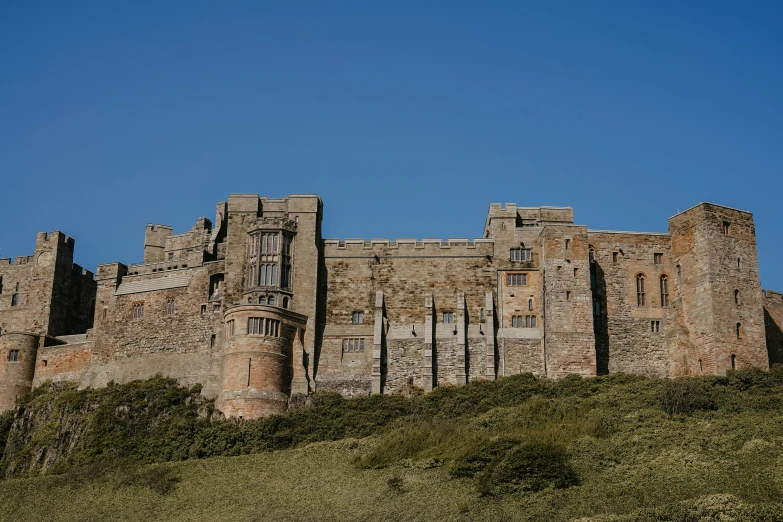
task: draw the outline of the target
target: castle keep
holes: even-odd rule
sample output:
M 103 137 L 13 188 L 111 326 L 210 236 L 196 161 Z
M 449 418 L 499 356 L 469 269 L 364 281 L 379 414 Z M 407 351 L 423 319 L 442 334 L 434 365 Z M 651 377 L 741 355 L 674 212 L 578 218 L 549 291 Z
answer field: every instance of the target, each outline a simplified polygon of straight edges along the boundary
M 202 390 L 226 416 L 252 418 L 285 411 L 290 395 L 325 390 L 347 395 L 408 393 L 525 372 L 552 378 L 622 372 L 659 376 L 722 374 L 729 369 L 783 363 L 783 295 L 761 289 L 752 214 L 704 202 L 669 219 L 669 234 L 601 231 L 574 224 L 572 208 L 490 204 L 481 239 L 327 239 L 321 238 L 322 200 L 314 195 L 293 195 L 279 199 L 237 193 L 217 205 L 214 223 L 202 216 L 188 232 L 175 234 L 169 225 L 146 226 L 142 264 L 100 264 L 95 275 L 73 263 L 74 240 L 58 232 L 38 235 L 33 256 L 0 260 L 0 411 L 12 407 L 16 397 L 48 380 L 74 382 L 85 388 L 164 374 L 186 385 L 202 383 Z

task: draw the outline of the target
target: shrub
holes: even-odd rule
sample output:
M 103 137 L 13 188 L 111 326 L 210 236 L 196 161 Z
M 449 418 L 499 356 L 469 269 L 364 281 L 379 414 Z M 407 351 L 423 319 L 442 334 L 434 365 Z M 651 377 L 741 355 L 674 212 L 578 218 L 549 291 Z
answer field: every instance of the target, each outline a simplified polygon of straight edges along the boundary
M 399 495 L 405 493 L 404 486 L 404 482 L 402 478 L 397 473 L 388 478 L 387 483 L 388 489 L 392 494 Z
M 693 378 L 679 378 L 671 380 L 664 381 L 660 398 L 660 405 L 664 412 L 671 416 L 679 414 L 683 414 L 687 415 L 699 410 L 715 408 L 710 391 L 704 384 L 702 380 Z
M 529 442 L 518 445 L 504 454 L 502 459 L 497 459 L 488 466 L 486 470 L 479 475 L 479 485 L 482 492 L 489 490 L 497 491 L 502 486 L 512 486 L 527 491 L 539 491 L 548 487 L 553 487 L 557 489 L 564 489 L 578 484 L 579 480 L 575 470 L 570 463 L 564 448 L 556 444 L 533 442 Z

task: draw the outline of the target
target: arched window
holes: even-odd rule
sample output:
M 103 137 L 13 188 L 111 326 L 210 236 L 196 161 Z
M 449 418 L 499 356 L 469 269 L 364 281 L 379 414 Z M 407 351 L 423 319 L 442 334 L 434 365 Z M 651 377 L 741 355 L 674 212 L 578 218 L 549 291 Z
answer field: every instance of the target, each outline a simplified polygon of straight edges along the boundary
M 485 312 L 484 308 L 480 308 L 480 320 L 481 322 L 485 321 Z
M 258 304 L 266 304 L 266 297 L 264 296 L 262 296 L 258 298 Z
M 636 277 L 637 302 L 637 306 L 646 306 L 645 297 L 645 282 L 643 274 L 638 274 Z
M 533 310 L 533 299 L 529 299 L 528 304 L 528 310 L 531 311 Z
M 733 354 L 731 356 L 731 367 L 732 369 L 736 369 L 736 356 L 737 355 Z
M 527 327 L 531 327 L 531 316 L 526 316 L 525 321 L 525 326 Z
M 531 316 L 531 327 L 535 328 L 536 326 L 536 316 Z
M 266 279 L 267 265 L 262 264 L 260 267 L 260 282 L 261 286 L 266 284 Z
M 660 278 L 661 305 L 663 307 L 668 307 L 669 303 L 668 282 L 668 276 L 663 274 Z
M 512 327 L 516 328 L 521 327 L 523 326 L 522 321 L 522 316 L 512 316 Z
M 595 251 L 593 246 L 589 246 L 589 262 L 591 263 L 595 262 Z
M 269 296 L 268 300 L 268 304 L 271 305 L 275 305 L 276 301 L 275 296 Z
M 740 303 L 740 293 L 738 289 L 735 289 L 734 294 L 734 296 L 735 304 L 739 305 Z
M 700 358 L 698 361 L 699 368 L 699 372 L 701 373 L 703 372 L 703 368 L 702 361 Z
M 736 323 L 736 334 L 738 339 L 740 339 L 743 337 L 744 331 L 743 327 L 742 326 L 740 322 Z

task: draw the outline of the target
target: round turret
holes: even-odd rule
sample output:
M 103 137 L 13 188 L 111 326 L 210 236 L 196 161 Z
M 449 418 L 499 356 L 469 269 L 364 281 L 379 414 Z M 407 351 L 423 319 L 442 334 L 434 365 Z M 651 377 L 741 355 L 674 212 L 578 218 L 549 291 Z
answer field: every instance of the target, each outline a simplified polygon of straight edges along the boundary
M 225 311 L 224 355 L 223 376 L 221 389 L 215 406 L 227 416 L 251 419 L 282 412 L 286 411 L 292 376 L 292 357 L 294 344 L 303 334 L 307 320 L 306 316 L 274 306 L 251 304 L 231 307 Z
M 4 332 L 0 337 L 0 386 L 0 411 L 6 411 L 14 406 L 16 398 L 23 395 L 31 390 L 39 341 L 39 336 L 31 333 L 24 333 Z

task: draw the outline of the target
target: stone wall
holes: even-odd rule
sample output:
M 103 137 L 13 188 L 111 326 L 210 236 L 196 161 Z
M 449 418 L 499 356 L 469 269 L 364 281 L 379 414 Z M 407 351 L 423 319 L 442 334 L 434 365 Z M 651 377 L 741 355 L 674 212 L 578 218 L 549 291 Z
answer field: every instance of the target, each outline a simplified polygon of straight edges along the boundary
M 144 263 L 127 266 L 117 262 L 98 266 L 97 277 L 73 263 L 73 240 L 58 232 L 38 235 L 34 255 L 0 260 L 0 407 L 9 407 L 17 395 L 48 380 L 79 382 L 81 386 L 100 386 L 164 373 L 186 385 L 202 383 L 205 396 L 218 397 L 229 415 L 251 417 L 282 411 L 290 394 L 326 390 L 350 396 L 378 393 L 407 394 L 524 372 L 554 378 L 622 372 L 661 376 L 724 373 L 729 369 L 783 362 L 783 297 L 760 289 L 753 217 L 746 212 L 704 203 L 669 219 L 669 234 L 593 231 L 574 224 L 570 207 L 519 207 L 513 204 L 490 206 L 481 239 L 321 240 L 322 202 L 316 195 L 294 195 L 274 200 L 253 194 L 235 194 L 217 205 L 215 222 L 200 217 L 189 231 L 177 234 L 165 224 L 145 229 Z M 285 325 L 278 340 L 239 335 L 226 343 L 225 326 L 228 316 L 244 308 L 278 314 Z M 278 282 L 285 262 L 282 251 L 262 252 L 251 247 L 263 232 L 291 237 L 291 285 L 261 283 L 249 267 L 279 262 Z M 345 340 L 364 341 L 364 350 L 344 350 Z M 637 277 L 644 278 L 644 303 L 637 292 Z M 9 361 L 12 346 L 18 346 L 19 360 Z M 134 315 L 134 307 L 143 304 L 143 315 Z
M 129 269 L 115 265 L 100 265 L 98 276 L 100 285 L 96 308 L 91 365 L 81 382 L 82 386 L 104 386 L 108 381 L 125 382 L 161 373 L 178 379 L 185 385 L 202 383 L 207 394 L 214 396 L 218 381 L 222 342 L 222 302 L 210 297 L 210 276 L 225 272 L 222 260 L 196 267 L 168 271 L 162 274 L 132 276 L 122 275 Z M 143 317 L 134 317 L 133 312 L 134 304 L 143 304 Z M 169 300 L 173 300 L 174 314 L 168 314 Z
M 543 291 L 545 327 L 544 332 L 544 355 L 546 376 L 559 378 L 569 374 L 596 375 L 596 356 L 592 314 L 592 293 L 590 287 L 590 276 L 588 234 L 585 227 L 561 225 L 551 225 L 544 228 L 541 239 L 543 282 Z
M 670 249 L 671 237 L 667 234 L 589 231 L 589 241 L 594 253 L 591 284 L 594 289 L 594 294 L 601 307 L 600 327 L 596 331 L 596 348 L 600 362 L 599 369 L 605 364 L 601 373 L 623 372 L 654 376 L 665 376 L 668 372 L 669 347 L 673 345 L 679 325 L 676 320 L 678 295 Z M 644 278 L 644 303 L 640 305 L 637 290 L 637 275 Z M 668 303 L 662 294 L 662 277 L 666 278 L 668 293 Z M 661 256 L 656 260 L 656 253 Z
M 672 239 L 672 254 L 681 295 L 682 328 L 673 354 L 669 359 L 672 375 L 698 373 L 723 374 L 727 369 L 755 366 L 765 369 L 769 366 L 764 325 L 763 298 L 758 272 L 754 224 L 750 213 L 716 205 L 704 203 L 671 218 L 669 222 Z
M 764 304 L 764 310 L 766 341 L 769 360 L 770 365 L 775 364 L 783 364 L 783 293 L 772 291 L 765 291 L 763 300 Z
M 86 334 L 72 336 L 67 344 L 59 344 L 39 348 L 36 360 L 34 378 L 31 386 L 37 387 L 47 381 L 58 382 L 68 382 L 79 383 L 89 367 L 91 360 L 92 342 Z

